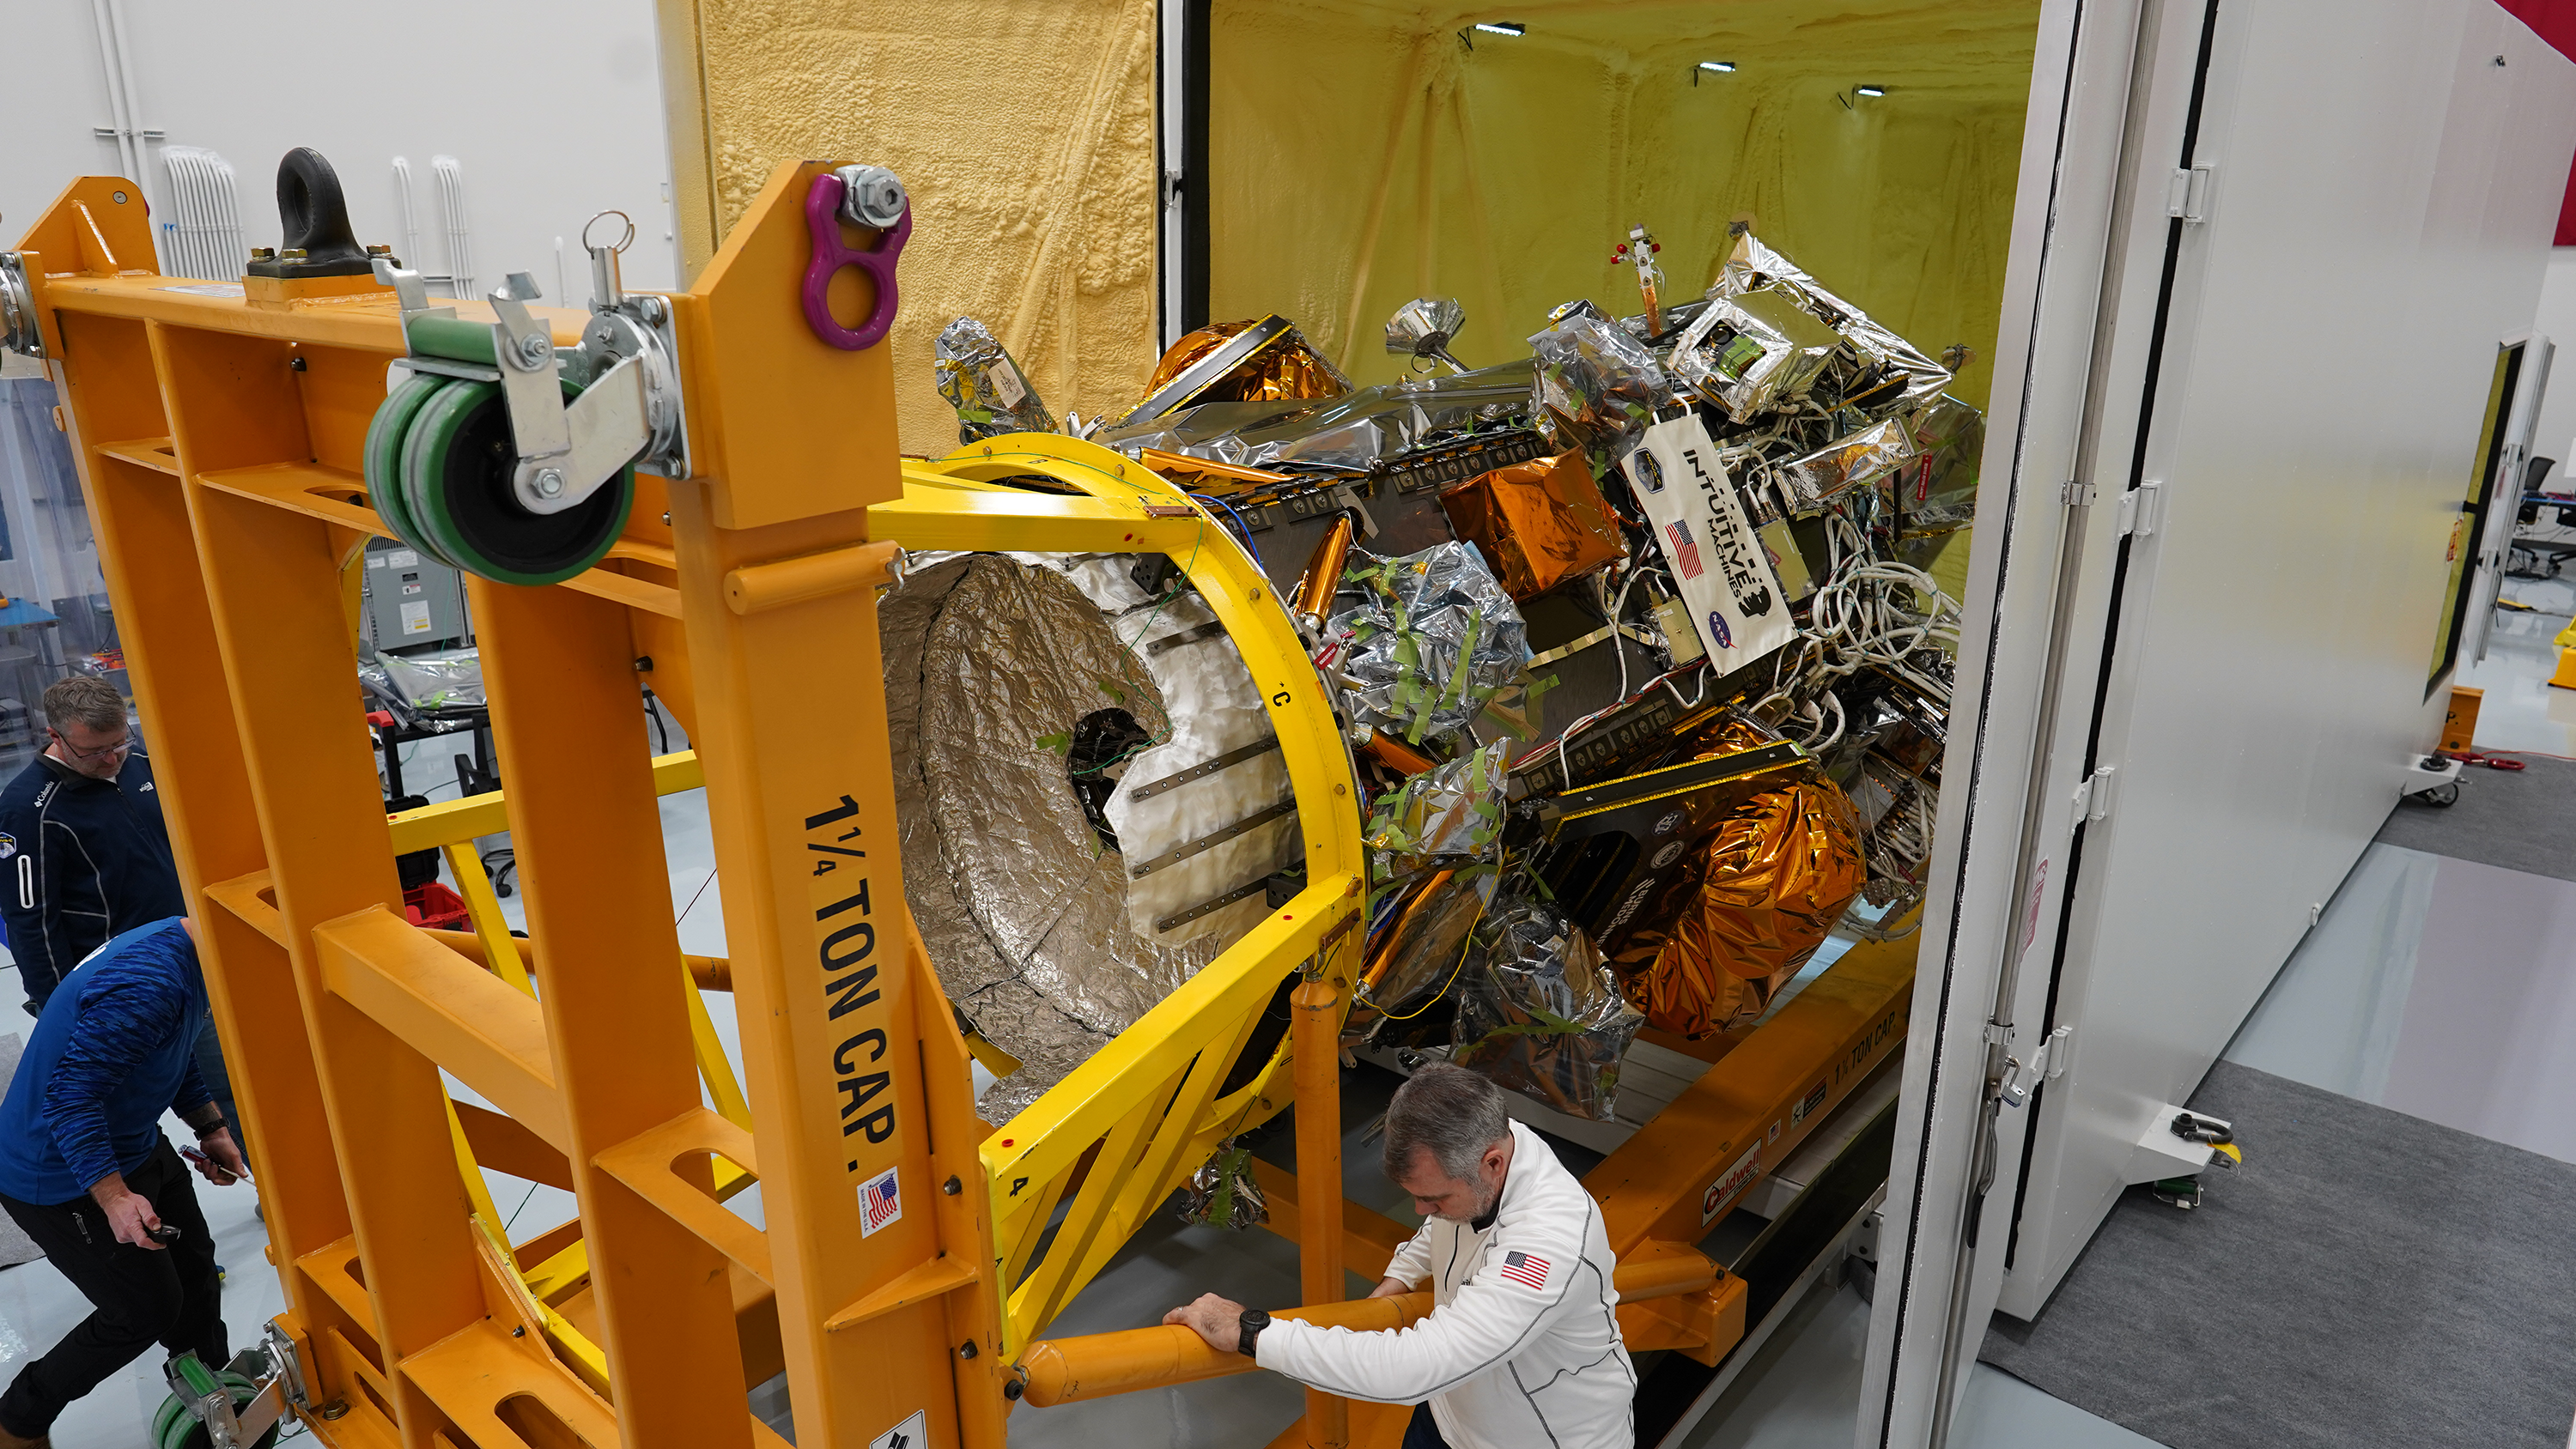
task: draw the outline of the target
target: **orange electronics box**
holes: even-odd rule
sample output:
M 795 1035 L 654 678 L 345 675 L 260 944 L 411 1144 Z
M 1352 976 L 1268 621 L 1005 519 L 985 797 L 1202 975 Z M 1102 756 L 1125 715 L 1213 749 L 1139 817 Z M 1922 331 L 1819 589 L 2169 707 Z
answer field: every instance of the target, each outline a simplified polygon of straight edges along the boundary
M 2471 749 L 2483 696 L 2482 688 L 2455 686 L 2452 690 L 2439 747 L 2444 752 L 2465 752 Z

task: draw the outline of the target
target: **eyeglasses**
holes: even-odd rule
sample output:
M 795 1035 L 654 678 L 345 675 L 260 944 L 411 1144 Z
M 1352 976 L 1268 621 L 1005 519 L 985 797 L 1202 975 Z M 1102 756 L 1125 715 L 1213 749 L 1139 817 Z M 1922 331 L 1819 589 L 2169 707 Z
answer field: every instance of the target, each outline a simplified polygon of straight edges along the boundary
M 73 744 L 58 731 L 48 731 L 70 756 L 83 762 L 102 760 L 110 757 L 129 754 L 134 746 L 131 734 L 108 745 L 93 749 L 83 749 Z

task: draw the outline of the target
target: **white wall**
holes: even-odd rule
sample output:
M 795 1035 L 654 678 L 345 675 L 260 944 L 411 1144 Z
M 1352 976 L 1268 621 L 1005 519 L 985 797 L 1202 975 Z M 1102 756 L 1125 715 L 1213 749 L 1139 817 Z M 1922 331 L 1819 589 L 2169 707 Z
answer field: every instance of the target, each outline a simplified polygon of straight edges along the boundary
M 652 0 L 457 0 L 429 9 L 364 0 L 275 13 L 175 0 L 111 0 L 123 14 L 141 127 L 164 130 L 167 144 L 212 147 L 235 167 L 247 245 L 280 243 L 273 187 L 278 159 L 299 144 L 320 150 L 338 170 L 360 240 L 387 243 L 426 271 L 448 270 L 430 157 L 449 153 L 463 163 L 477 290 L 488 290 L 508 270 L 530 271 L 550 301 L 559 300 L 554 240 L 563 237 L 572 301 L 588 295 L 577 232 L 593 211 L 614 207 L 634 217 L 639 235 L 623 261 L 625 281 L 641 289 L 670 289 L 678 276 Z M 92 136 L 112 118 L 93 0 L 8 0 L 9 144 L 0 150 L 0 247 L 10 247 L 72 176 L 123 173 L 116 142 Z M 390 162 L 398 154 L 412 161 L 422 256 L 413 256 L 403 236 Z M 144 190 L 157 209 L 168 188 L 158 143 L 149 143 Z
M 2550 389 L 2544 396 L 2533 436 L 2534 454 L 2559 460 L 2544 487 L 2563 492 L 2570 486 L 2571 468 L 2576 468 L 2576 368 L 2563 369 L 2554 365 Z M 2558 364 L 2576 364 L 2576 247 L 2553 248 L 2533 329 L 2550 339 L 2558 350 Z

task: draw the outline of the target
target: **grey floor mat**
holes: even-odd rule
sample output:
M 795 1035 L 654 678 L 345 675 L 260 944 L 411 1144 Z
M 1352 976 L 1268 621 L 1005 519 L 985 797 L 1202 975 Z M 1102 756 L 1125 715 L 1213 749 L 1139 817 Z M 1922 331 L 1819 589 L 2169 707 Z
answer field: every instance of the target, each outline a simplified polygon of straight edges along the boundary
M 2178 1212 L 2133 1189 L 2121 1201 L 2035 1325 L 1998 1316 L 1980 1357 L 2052 1395 L 2176 1449 L 2421 1449 L 2432 1444 L 2565 1449 L 2576 1406 L 2576 1167 L 2228 1062 L 2216 1064 L 2191 1106 L 2235 1123 L 2248 1164 L 2238 1172 L 2211 1171 L 2202 1208 Z
M 2401 798 L 2376 838 L 2383 843 L 2560 879 L 2576 880 L 2576 763 L 2535 756 L 2514 755 L 2528 763 L 2523 771 L 2500 771 L 2472 764 L 2462 770 L 2457 802 L 2445 809 Z

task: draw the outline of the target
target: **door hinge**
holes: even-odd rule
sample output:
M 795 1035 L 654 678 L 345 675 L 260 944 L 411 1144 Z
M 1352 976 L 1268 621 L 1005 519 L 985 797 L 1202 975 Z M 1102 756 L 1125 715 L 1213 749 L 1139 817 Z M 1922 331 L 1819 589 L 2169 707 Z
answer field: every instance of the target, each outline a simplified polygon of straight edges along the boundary
M 2118 534 L 2122 536 L 2147 537 L 2155 534 L 2160 520 L 2161 502 L 2161 482 L 2149 479 L 2121 495 L 2117 508 Z
M 2214 182 L 2214 166 L 2202 165 L 2186 169 L 2178 168 L 2172 172 L 2167 185 L 2166 214 L 2192 225 L 2205 223 L 2208 217 L 2208 208 Z
M 2061 503 L 2068 507 L 2086 507 L 2094 501 L 2094 490 L 2092 485 L 2076 481 L 2062 482 L 2059 492 Z
M 2073 792 L 2074 824 L 2078 826 L 2107 819 L 2112 809 L 2116 766 L 2104 765 L 2080 782 Z
M 2005 1104 L 2017 1108 L 2026 1105 L 2032 1090 L 2045 1081 L 2054 1081 L 2064 1075 L 2065 1060 L 2073 1032 L 2072 1025 L 2061 1025 L 2043 1038 L 2026 1065 L 2015 1058 L 2008 1058 L 2006 1071 L 1998 1091 Z

